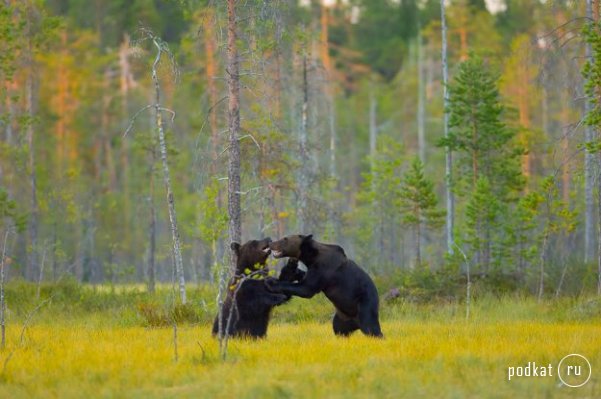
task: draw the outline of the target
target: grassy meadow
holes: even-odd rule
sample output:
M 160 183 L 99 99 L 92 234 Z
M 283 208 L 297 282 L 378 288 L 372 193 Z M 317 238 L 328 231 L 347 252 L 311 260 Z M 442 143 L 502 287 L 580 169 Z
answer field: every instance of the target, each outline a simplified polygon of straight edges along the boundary
M 520 397 L 541 398 L 600 397 L 601 335 L 601 300 L 589 298 L 549 300 L 540 304 L 527 297 L 482 297 L 473 302 L 469 322 L 465 318 L 465 303 L 451 301 L 422 304 L 400 301 L 382 303 L 382 324 L 386 338 L 382 340 L 367 338 L 358 333 L 348 338 L 334 338 L 330 325 L 331 305 L 321 296 L 308 300 L 294 298 L 290 304 L 275 309 L 267 340 L 230 340 L 227 360 L 219 358 L 218 343 L 209 335 L 214 303 L 205 301 L 211 291 L 203 288 L 190 293 L 194 313 L 181 322 L 178 329 L 178 362 L 174 361 L 173 330 L 167 326 L 151 326 L 148 308 L 154 306 L 160 314 L 161 299 L 169 298 L 167 289 L 152 299 L 138 288 L 70 288 L 53 292 L 51 299 L 32 315 L 21 341 L 23 322 L 31 311 L 50 291 L 42 290 L 39 300 L 29 299 L 36 294 L 32 287 L 19 283 L 8 288 L 9 307 L 6 349 L 0 353 L 0 398 L 231 398 L 235 397 L 252 398 L 385 398 L 390 397 L 467 398 L 501 398 Z M 592 364 L 592 379 L 580 389 L 562 386 L 556 376 L 507 379 L 508 367 L 524 365 L 528 362 L 556 365 L 563 356 L 574 352 L 585 355 Z

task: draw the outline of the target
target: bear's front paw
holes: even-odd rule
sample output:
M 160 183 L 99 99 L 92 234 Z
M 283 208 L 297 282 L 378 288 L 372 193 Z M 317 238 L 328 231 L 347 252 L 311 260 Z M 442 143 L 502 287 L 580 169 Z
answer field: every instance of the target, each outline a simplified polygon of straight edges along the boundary
M 272 277 L 269 277 L 264 279 L 264 283 L 267 289 L 271 292 L 279 293 L 281 291 L 278 285 L 278 281 L 277 279 Z

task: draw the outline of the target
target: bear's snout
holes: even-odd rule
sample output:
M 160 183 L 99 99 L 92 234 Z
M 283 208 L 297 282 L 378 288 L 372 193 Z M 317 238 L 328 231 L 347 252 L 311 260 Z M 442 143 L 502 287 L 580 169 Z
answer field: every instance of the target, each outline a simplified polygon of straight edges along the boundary
M 280 242 L 278 241 L 274 242 L 271 242 L 269 245 L 270 250 L 271 248 L 272 253 L 275 258 L 279 258 L 282 257 L 283 253 Z
M 272 241 L 270 237 L 268 237 L 262 240 L 260 250 L 266 253 L 271 253 L 270 246 L 272 242 Z

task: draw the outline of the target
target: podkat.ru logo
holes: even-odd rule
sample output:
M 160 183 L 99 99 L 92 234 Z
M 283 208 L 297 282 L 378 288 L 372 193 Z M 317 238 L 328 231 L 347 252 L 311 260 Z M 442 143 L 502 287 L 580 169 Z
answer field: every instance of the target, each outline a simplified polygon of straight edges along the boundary
M 561 384 L 569 387 L 576 388 L 583 386 L 589 381 L 592 374 L 592 368 L 590 363 L 587 358 L 582 355 L 574 353 L 567 355 L 560 360 L 555 368 L 551 363 L 543 365 L 533 362 L 529 362 L 525 365 L 519 366 L 509 366 L 507 372 L 508 382 L 518 378 L 534 378 L 557 377 Z

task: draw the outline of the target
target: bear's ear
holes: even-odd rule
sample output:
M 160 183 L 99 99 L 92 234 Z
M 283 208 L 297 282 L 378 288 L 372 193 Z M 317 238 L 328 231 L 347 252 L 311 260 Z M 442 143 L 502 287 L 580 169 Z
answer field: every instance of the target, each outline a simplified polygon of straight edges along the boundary
M 232 242 L 230 246 L 231 250 L 233 250 L 238 256 L 239 251 L 241 247 L 241 245 L 240 244 L 236 242 Z
M 310 241 L 313 237 L 313 234 L 309 234 L 309 235 L 302 236 L 302 242 L 306 242 Z

